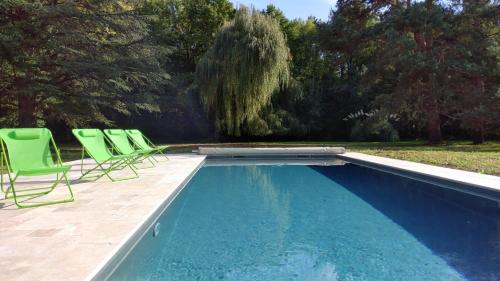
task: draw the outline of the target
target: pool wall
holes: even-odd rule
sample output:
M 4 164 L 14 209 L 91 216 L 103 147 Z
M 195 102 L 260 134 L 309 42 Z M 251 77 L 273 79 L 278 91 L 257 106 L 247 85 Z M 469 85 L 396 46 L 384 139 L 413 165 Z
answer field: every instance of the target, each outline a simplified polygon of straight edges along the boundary
M 407 161 L 368 155 L 360 153 L 354 153 L 351 152 L 335 156 L 345 161 L 401 176 L 447 188 L 497 201 L 500 202 L 500 177 L 453 169 L 418 163 Z
M 100 266 L 85 279 L 87 281 L 99 281 L 106 280 L 120 264 L 123 260 L 133 249 L 143 236 L 152 230 L 158 218 L 168 207 L 184 188 L 203 165 L 206 161 L 202 161 L 174 191 L 168 198 L 151 211 L 145 220 L 132 231 L 130 236 L 126 239 L 124 243 L 116 248 L 117 250 L 107 257 L 109 258 L 102 262 Z

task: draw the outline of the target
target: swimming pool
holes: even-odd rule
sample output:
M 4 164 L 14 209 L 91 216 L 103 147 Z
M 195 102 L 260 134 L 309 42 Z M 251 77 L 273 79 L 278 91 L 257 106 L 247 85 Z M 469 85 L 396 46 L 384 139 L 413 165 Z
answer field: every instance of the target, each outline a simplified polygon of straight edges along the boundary
M 213 165 L 209 159 L 160 217 L 154 231 L 148 231 L 107 280 L 431 280 L 500 280 L 500 206 L 497 202 L 353 164 L 337 165 L 265 165 L 229 163 Z

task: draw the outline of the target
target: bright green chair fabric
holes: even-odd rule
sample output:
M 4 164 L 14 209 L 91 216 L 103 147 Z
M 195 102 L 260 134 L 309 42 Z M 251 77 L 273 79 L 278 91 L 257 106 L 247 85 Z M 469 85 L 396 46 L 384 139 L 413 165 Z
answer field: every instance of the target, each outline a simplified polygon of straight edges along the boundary
M 139 148 L 145 150 L 149 150 L 153 151 L 154 154 L 159 154 L 163 156 L 167 159 L 169 159 L 168 158 L 165 153 L 169 146 L 157 146 L 152 143 L 142 132 L 136 129 L 128 129 L 130 130 L 125 130 L 125 131 L 134 144 Z M 157 161 L 154 157 L 153 160 Z
M 138 175 L 132 164 L 137 154 L 134 153 L 129 155 L 114 155 L 109 149 L 104 135 L 102 131 L 98 129 L 73 129 L 72 133 L 82 145 L 82 157 L 81 168 L 82 176 L 79 178 L 83 178 L 100 169 L 100 171 L 96 175 L 97 179 L 105 175 L 112 181 L 124 180 L 138 177 Z M 124 178 L 114 178 L 109 174 L 112 172 L 128 166 L 135 176 Z M 97 165 L 84 172 L 83 168 L 84 164 L 85 153 L 89 155 L 95 161 Z M 116 149 L 111 143 L 112 148 Z M 108 165 L 107 169 L 104 167 Z
M 1 162 L 0 167 L 2 168 L 1 175 L 1 190 L 5 192 L 5 198 L 13 198 L 16 205 L 20 208 L 26 208 L 74 201 L 74 197 L 71 188 L 67 175 L 71 167 L 63 164 L 61 160 L 60 154 L 50 131 L 45 128 L 11 128 L 9 129 L 0 129 Z M 20 197 L 24 197 L 44 195 L 50 193 L 64 179 L 69 191 L 70 195 L 67 199 L 30 204 L 22 204 L 19 200 Z M 52 175 L 56 173 L 56 178 L 53 184 L 49 187 L 34 187 L 19 189 L 16 185 L 17 179 L 21 176 L 35 176 Z M 3 170 L 5 166 L 10 184 L 8 188 L 4 191 Z M 51 152 L 50 145 L 52 145 L 56 155 L 55 163 Z
M 125 131 L 121 129 L 105 129 L 104 133 L 107 138 L 113 145 L 120 154 L 125 155 L 132 155 L 136 156 L 134 163 L 147 159 L 149 160 L 153 167 L 155 166 L 154 162 L 150 158 L 151 154 L 155 152 L 153 149 L 143 149 L 138 147 L 134 148 L 131 144 L 127 135 Z

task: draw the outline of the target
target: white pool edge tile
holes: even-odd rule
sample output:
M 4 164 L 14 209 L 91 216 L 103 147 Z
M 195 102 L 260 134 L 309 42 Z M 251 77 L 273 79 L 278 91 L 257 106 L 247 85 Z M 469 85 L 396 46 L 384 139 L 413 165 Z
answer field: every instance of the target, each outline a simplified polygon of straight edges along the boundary
M 396 159 L 370 155 L 362 153 L 352 152 L 347 152 L 344 154 L 338 155 L 339 158 L 348 161 L 357 162 L 361 161 L 367 164 L 371 164 L 383 167 L 386 167 L 420 175 L 430 177 L 455 183 L 467 185 L 479 188 L 500 192 L 500 177 L 461 170 L 419 163 Z

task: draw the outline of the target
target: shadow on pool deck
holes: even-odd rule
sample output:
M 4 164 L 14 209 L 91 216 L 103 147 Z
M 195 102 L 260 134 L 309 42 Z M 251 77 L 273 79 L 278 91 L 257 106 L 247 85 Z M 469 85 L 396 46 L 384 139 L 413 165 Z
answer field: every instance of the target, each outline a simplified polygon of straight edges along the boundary
M 348 166 L 332 168 L 317 166 L 312 166 L 312 168 L 339 184 L 365 201 L 403 228 L 469 280 L 500 280 L 500 209 L 496 202 L 402 177 L 387 176 L 387 173 L 359 166 L 354 169 Z

